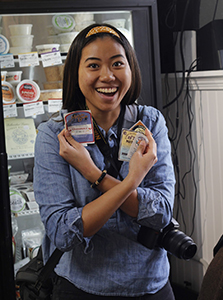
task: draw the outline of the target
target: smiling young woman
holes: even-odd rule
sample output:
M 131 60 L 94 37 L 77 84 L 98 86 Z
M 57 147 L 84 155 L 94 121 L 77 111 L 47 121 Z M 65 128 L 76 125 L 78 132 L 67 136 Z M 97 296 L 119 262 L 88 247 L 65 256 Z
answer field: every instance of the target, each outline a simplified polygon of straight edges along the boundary
M 65 252 L 55 270 L 52 300 L 95 299 L 132 299 L 173 300 L 174 296 L 168 280 L 169 274 L 169 265 L 166 250 L 160 248 L 148 249 L 137 241 L 137 235 L 142 225 L 158 230 L 164 228 L 171 221 L 173 207 L 175 178 L 171 157 L 171 149 L 164 118 L 160 112 L 152 107 L 135 105 L 141 89 L 141 78 L 137 60 L 133 49 L 123 34 L 110 25 L 93 24 L 80 32 L 71 45 L 65 64 L 63 88 L 63 108 L 57 118 L 53 118 L 39 126 L 35 149 L 34 188 L 36 200 L 39 204 L 41 217 L 47 231 L 43 243 L 43 253 L 45 262 L 56 247 Z M 84 145 L 77 142 L 64 128 L 63 115 L 67 112 L 90 109 L 93 117 L 96 140 L 95 144 Z M 148 142 L 141 142 L 131 159 L 122 163 L 118 160 L 119 145 L 122 127 L 131 128 L 140 118 L 146 127 L 145 134 Z
M 88 106 L 92 111 L 94 117 L 97 122 L 97 113 L 105 112 L 109 112 L 111 113 L 116 112 L 113 124 L 116 120 L 120 111 L 120 103 L 130 86 L 131 82 L 131 70 L 123 48 L 120 44 L 116 42 L 110 37 L 105 37 L 102 39 L 98 39 L 88 45 L 83 49 L 79 67 L 79 86 L 85 97 L 86 102 Z
M 97 39 L 93 42 L 89 44 L 83 49 L 78 71 L 79 75 L 79 86 L 85 98 L 86 103 L 98 125 L 99 125 L 106 131 L 114 124 L 118 117 L 120 112 L 120 104 L 124 96 L 130 88 L 131 82 L 131 70 L 123 47 L 110 36 L 107 36 L 100 39 Z

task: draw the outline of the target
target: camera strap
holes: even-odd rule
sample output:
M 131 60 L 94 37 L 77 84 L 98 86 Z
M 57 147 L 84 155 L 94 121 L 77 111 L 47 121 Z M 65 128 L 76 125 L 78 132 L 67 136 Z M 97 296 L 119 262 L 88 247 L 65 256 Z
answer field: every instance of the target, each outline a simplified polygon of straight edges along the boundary
M 119 146 L 122 127 L 124 118 L 125 110 L 125 105 L 121 105 L 121 110 L 118 118 L 117 125 L 117 136 L 118 140 L 116 145 L 112 148 L 109 145 L 107 140 L 102 133 L 97 124 L 94 118 L 92 118 L 93 120 L 94 130 L 95 140 L 96 144 L 101 152 L 105 158 L 106 162 L 110 165 L 107 170 L 108 174 L 116 178 L 119 174 L 121 180 L 123 180 L 123 178 L 119 173 L 120 168 L 121 168 L 122 163 L 123 162 L 118 160 L 118 150 Z

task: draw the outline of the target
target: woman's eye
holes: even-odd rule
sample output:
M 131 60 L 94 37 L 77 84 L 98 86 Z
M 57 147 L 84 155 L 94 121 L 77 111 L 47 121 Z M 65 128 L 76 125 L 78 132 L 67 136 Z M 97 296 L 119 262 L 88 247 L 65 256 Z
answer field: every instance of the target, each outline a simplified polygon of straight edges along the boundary
M 122 66 L 124 64 L 120 61 L 118 61 L 114 63 L 113 66 L 118 67 Z
M 98 64 L 94 63 L 91 63 L 91 65 L 90 63 L 88 67 L 93 69 L 98 68 Z

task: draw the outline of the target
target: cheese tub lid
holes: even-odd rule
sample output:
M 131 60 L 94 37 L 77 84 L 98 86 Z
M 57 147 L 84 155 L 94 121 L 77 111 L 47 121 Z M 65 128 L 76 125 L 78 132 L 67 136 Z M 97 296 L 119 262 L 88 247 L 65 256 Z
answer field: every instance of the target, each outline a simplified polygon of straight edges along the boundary
M 37 83 L 31 80 L 30 80 L 26 79 L 28 80 L 23 80 L 17 85 L 16 90 L 17 95 L 20 101 L 27 103 L 38 101 L 38 100 L 40 96 L 40 89 Z
M 6 37 L 0 34 L 0 55 L 3 54 L 7 54 L 9 51 L 9 43 Z
M 73 30 L 75 26 L 75 22 L 72 16 L 71 16 L 67 14 L 58 14 L 53 16 L 52 21 L 53 26 L 56 30 L 58 32 L 68 32 Z
M 18 213 L 24 210 L 25 209 L 25 205 L 26 203 L 25 199 L 19 191 L 15 189 L 11 188 L 10 189 L 10 202 L 11 212 L 16 213 Z
M 14 87 L 8 82 L 6 81 L 2 81 L 1 86 L 2 84 L 2 99 L 4 104 L 8 104 L 13 103 L 16 101 L 16 96 Z

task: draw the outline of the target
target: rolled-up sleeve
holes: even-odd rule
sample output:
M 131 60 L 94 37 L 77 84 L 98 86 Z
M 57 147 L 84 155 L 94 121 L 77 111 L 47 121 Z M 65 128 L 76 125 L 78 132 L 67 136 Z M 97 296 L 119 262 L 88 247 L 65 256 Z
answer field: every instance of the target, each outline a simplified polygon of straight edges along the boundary
M 74 188 L 71 181 L 70 167 L 72 168 L 59 154 L 59 142 L 57 136 L 63 128 L 63 125 L 59 126 L 56 122 L 52 121 L 47 124 L 41 124 L 38 129 L 35 147 L 34 185 L 35 198 L 39 206 L 41 218 L 46 230 L 46 234 L 54 245 L 62 251 L 69 251 L 77 245 L 83 243 L 86 251 L 90 251 L 90 238 L 83 238 L 83 225 L 81 216 L 83 207 L 75 198 Z
M 160 230 L 166 226 L 171 221 L 174 202 L 175 181 L 174 170 L 171 155 L 171 145 L 168 136 L 168 132 L 163 115 L 157 110 L 151 107 L 144 107 L 142 121 L 152 133 L 157 146 L 157 156 L 158 160 L 148 173 L 140 186 L 137 190 L 139 203 L 139 211 L 137 219 L 139 224 Z

